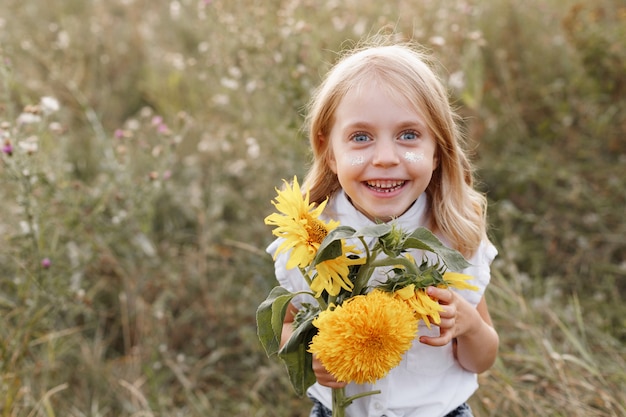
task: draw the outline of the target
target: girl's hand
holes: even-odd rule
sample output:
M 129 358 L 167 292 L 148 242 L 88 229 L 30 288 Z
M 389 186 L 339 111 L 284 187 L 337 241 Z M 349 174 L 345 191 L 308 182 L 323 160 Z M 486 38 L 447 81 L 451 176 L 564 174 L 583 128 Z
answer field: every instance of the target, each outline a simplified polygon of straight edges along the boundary
M 452 291 L 445 288 L 429 287 L 427 290 L 428 295 L 437 300 L 443 306 L 444 310 L 440 312 L 441 321 L 439 325 L 440 331 L 440 335 L 436 337 L 420 336 L 420 342 L 432 346 L 444 346 L 454 339 L 459 337 L 471 331 L 472 328 L 476 328 L 482 319 L 476 310 L 464 299 Z
M 324 386 L 332 388 L 341 388 L 346 386 L 347 384 L 343 382 L 338 382 L 333 375 L 329 373 L 318 359 L 313 354 L 313 359 L 312 368 L 317 379 L 317 382 Z
M 492 324 L 484 296 L 475 308 L 462 297 L 448 289 L 429 287 L 426 292 L 438 301 L 445 308 L 440 314 L 441 321 L 439 325 L 440 333 L 439 337 L 432 337 L 424 336 L 420 337 L 420 342 L 433 346 L 443 346 L 453 341 L 453 348 L 454 356 L 462 367 L 470 372 L 479 373 L 483 372 L 491 367 L 495 361 L 499 344 L 499 337 Z

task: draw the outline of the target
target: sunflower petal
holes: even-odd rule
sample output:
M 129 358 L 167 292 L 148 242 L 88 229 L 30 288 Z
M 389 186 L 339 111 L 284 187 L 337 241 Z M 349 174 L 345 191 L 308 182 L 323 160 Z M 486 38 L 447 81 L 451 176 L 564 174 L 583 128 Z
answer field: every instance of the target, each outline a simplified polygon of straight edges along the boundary
M 353 297 L 333 310 L 323 310 L 313 323 L 318 329 L 318 334 L 314 336 L 309 349 L 335 377 L 338 381 L 362 383 L 372 383 L 386 375 L 391 369 L 399 364 L 403 355 L 410 347 L 417 333 L 417 323 L 410 308 L 405 303 L 382 291 L 376 290 L 368 294 Z
M 297 267 L 306 268 L 311 264 L 323 239 L 328 235 L 329 231 L 337 227 L 339 223 L 331 220 L 326 222 L 319 218 L 327 202 L 325 201 L 318 205 L 309 202 L 309 191 L 303 194 L 295 176 L 291 187 L 285 180 L 285 186 L 283 190 L 277 190 L 277 196 L 272 203 L 278 212 L 268 215 L 264 220 L 265 224 L 275 227 L 272 232 L 275 236 L 284 239 L 275 253 L 275 257 L 282 253 L 287 253 L 291 251 L 287 265 L 288 269 Z

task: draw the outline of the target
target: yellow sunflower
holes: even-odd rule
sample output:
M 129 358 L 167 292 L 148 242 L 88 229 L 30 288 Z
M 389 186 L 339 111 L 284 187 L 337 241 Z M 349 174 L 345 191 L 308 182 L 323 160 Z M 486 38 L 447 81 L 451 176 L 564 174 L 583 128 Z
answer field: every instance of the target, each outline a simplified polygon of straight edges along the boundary
M 321 243 L 330 231 L 340 224 L 334 221 L 325 222 L 319 218 L 326 205 L 327 200 L 317 206 L 313 203 L 309 203 L 309 190 L 304 195 L 301 190 L 296 177 L 295 176 L 292 187 L 285 181 L 285 190 L 276 190 L 278 195 L 272 203 L 278 211 L 264 218 L 266 225 L 276 226 L 272 232 L 276 237 L 284 238 L 275 255 L 292 250 L 286 266 L 289 269 L 296 267 L 305 268 L 309 266 L 314 258 Z
M 443 278 L 447 285 L 448 286 L 453 287 L 459 289 L 466 289 L 476 291 L 478 290 L 478 287 L 468 283 L 467 281 L 474 279 L 472 276 L 460 273 L 452 272 L 446 272 L 443 274 Z
M 384 377 L 389 371 L 400 363 L 403 354 L 410 348 L 417 332 L 417 321 L 407 304 L 380 290 L 375 290 L 368 294 L 356 296 L 351 298 L 333 310 L 325 310 L 312 322 L 318 329 L 318 333 L 313 338 L 308 351 L 315 354 L 328 371 L 340 382 L 372 383 Z
M 342 255 L 336 258 L 327 260 L 319 263 L 315 266 L 317 274 L 313 279 L 310 286 L 311 290 L 316 293 L 316 297 L 320 296 L 323 290 L 327 291 L 329 295 L 334 296 L 338 295 L 342 288 L 349 291 L 353 290 L 353 284 L 349 278 L 349 266 L 362 264 L 366 262 L 365 257 L 351 258 L 346 255 L 350 253 L 357 254 L 358 252 L 354 246 L 348 246 L 342 240 Z
M 445 310 L 437 301 L 433 299 L 426 293 L 425 289 L 415 289 L 415 284 L 410 284 L 401 289 L 394 292 L 393 294 L 395 298 L 404 301 L 411 309 L 414 313 L 416 318 L 421 318 L 429 329 L 430 327 L 431 321 L 438 325 L 441 321 L 439 312 Z

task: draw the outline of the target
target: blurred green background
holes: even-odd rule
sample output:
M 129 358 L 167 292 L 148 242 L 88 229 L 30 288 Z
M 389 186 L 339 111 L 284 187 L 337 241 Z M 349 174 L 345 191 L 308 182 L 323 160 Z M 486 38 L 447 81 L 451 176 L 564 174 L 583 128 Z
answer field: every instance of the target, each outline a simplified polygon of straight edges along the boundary
M 481 388 L 471 402 L 476 416 L 624 416 L 626 311 L 621 297 L 626 287 L 626 4 L 622 1 L 520 0 L 324 1 L 302 0 L 50 0 L 3 0 L 0 7 L 0 400 L 1 416 L 308 416 L 309 401 L 295 397 L 281 364 L 264 356 L 256 337 L 254 311 L 275 283 L 271 259 L 263 250 L 273 237 L 262 219 L 272 211 L 271 201 L 282 179 L 306 173 L 310 155 L 302 127 L 304 106 L 339 50 L 381 29 L 402 39 L 415 39 L 431 51 L 458 110 L 464 117 L 481 189 L 490 197 L 491 237 L 501 253 L 494 264 L 488 302 L 502 341 L 498 363 L 480 378 Z

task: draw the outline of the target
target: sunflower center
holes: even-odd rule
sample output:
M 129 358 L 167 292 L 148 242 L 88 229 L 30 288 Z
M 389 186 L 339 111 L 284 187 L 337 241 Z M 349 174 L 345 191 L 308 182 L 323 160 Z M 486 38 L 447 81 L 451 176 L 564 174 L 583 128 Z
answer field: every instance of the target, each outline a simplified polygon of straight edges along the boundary
M 366 346 L 369 351 L 375 354 L 384 350 L 387 345 L 386 341 L 381 335 L 377 334 L 375 335 L 371 335 L 367 338 L 366 342 Z
M 324 223 L 308 215 L 307 218 L 306 229 L 309 237 L 309 241 L 315 243 L 321 244 L 321 243 L 327 235 L 328 231 Z

